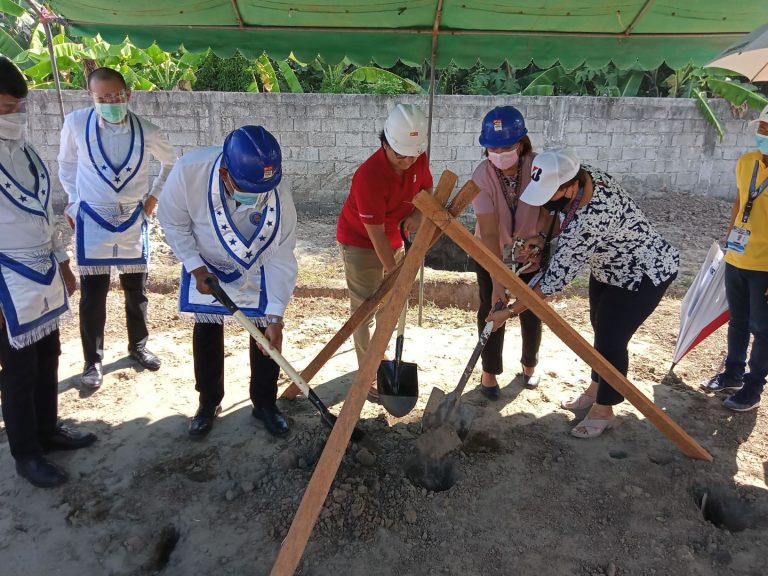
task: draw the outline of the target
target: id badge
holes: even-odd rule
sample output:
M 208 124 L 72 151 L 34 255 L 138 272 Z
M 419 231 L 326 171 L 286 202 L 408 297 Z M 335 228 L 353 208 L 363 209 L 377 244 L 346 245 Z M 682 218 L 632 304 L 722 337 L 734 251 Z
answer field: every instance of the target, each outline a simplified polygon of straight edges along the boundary
M 751 232 L 743 228 L 734 226 L 731 231 L 726 242 L 726 249 L 738 253 L 743 253 L 748 243 Z

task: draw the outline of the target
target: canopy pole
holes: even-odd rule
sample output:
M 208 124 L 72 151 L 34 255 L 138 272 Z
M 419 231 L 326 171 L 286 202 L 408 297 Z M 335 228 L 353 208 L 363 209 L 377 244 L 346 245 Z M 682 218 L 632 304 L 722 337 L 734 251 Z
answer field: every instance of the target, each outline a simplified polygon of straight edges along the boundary
M 27 0 L 27 3 L 36 14 L 39 20 L 43 25 L 45 29 L 47 45 L 50 59 L 53 78 L 57 93 L 60 113 L 63 122 L 65 116 L 63 98 L 60 82 L 58 69 L 53 44 L 53 38 L 50 24 L 51 16 L 46 9 L 44 13 L 32 0 Z
M 439 28 L 442 14 L 443 0 L 437 0 L 436 12 L 432 30 L 432 48 L 431 53 L 430 84 L 428 106 L 428 142 L 427 153 L 429 159 L 431 155 L 433 109 L 436 84 L 436 60 L 439 37 Z M 419 272 L 418 314 L 418 326 L 421 327 L 423 318 L 424 286 L 424 259 L 422 261 Z

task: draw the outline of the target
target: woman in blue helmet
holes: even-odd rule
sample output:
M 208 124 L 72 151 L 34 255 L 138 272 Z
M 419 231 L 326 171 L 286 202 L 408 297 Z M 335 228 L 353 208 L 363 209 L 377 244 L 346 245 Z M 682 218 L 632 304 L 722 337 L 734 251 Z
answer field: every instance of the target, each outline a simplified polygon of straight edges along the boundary
M 475 170 L 472 178 L 481 190 L 472 203 L 477 219 L 475 234 L 487 248 L 518 273 L 522 281 L 529 282 L 539 270 L 542 258 L 549 250 L 549 243 L 557 230 L 557 219 L 547 211 L 521 202 L 519 198 L 530 180 L 532 162 L 535 157 L 522 114 L 511 105 L 492 109 L 483 119 L 479 142 L 485 149 L 486 157 Z M 539 377 L 536 370 L 543 323 L 532 313 L 527 312 L 520 315 L 522 342 L 521 361 L 524 385 L 532 388 L 539 385 Z M 482 353 L 481 392 L 492 401 L 501 397 L 497 378 L 503 371 L 502 359 L 504 332 L 502 327 L 491 335 Z M 480 305 L 477 315 L 478 330 L 482 330 L 491 309 L 500 301 L 506 304 L 508 300 L 504 287 L 476 263 Z
M 230 312 L 214 299 L 206 282 L 207 278 L 215 278 L 240 308 L 261 330 L 275 349 L 281 350 L 283 334 L 283 316 L 295 286 L 298 267 L 294 252 L 297 215 L 288 189 L 277 190 L 282 176 L 280 147 L 274 136 L 261 126 L 243 126 L 229 134 L 222 147 L 201 148 L 187 153 L 177 162 L 168 178 L 158 216 L 168 243 L 183 266 L 179 298 L 181 312 L 194 313 L 193 350 L 196 389 L 199 393 L 199 407 L 189 426 L 189 437 L 199 440 L 210 432 L 224 395 L 224 344 L 223 321 Z M 262 422 L 269 433 L 280 437 L 288 432 L 288 424 L 276 405 L 278 365 L 250 338 L 250 395 L 253 405 L 252 416 Z

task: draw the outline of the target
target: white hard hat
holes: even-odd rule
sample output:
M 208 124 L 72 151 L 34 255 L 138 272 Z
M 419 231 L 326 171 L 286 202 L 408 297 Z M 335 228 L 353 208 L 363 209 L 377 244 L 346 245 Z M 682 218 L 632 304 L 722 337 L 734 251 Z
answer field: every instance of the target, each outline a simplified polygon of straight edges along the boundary
M 424 114 L 418 106 L 411 104 L 398 104 L 388 117 L 385 124 L 384 132 L 388 145 L 398 154 L 411 157 L 419 156 L 426 151 L 428 138 L 427 129 L 428 123 Z
M 531 179 L 521 195 L 520 200 L 532 206 L 541 206 L 551 199 L 555 194 L 560 186 L 573 178 L 579 171 L 580 163 L 569 149 L 563 148 L 558 148 L 545 151 L 537 155 L 533 160 L 531 170 Z

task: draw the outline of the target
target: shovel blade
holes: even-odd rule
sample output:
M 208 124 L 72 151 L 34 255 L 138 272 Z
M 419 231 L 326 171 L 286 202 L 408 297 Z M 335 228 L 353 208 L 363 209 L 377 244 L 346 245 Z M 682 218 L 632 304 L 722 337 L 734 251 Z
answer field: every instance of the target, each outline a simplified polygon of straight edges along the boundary
M 452 428 L 462 441 L 468 435 L 474 416 L 474 410 L 461 402 L 461 398 L 453 392 L 446 395 L 442 390 L 434 388 L 427 403 L 422 420 L 422 430 L 426 431 L 435 429 L 445 426 Z
M 398 368 L 395 361 L 382 361 L 377 372 L 377 384 L 379 392 L 379 400 L 386 411 L 396 417 L 403 417 L 411 411 L 418 401 L 418 380 L 417 367 L 416 363 L 401 362 Z

